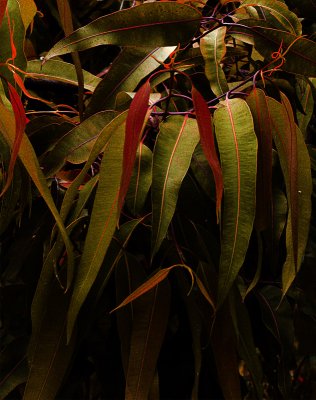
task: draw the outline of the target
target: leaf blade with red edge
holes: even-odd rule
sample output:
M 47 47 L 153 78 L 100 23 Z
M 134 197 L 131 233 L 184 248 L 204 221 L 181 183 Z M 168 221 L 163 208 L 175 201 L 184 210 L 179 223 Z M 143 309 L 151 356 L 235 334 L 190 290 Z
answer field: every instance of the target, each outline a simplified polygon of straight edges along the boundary
M 151 87 L 148 79 L 137 92 L 130 106 L 126 121 L 125 136 L 123 155 L 123 165 L 119 198 L 119 205 L 122 206 L 126 195 L 132 174 L 140 136 L 143 130 L 147 118 L 146 117 L 148 110 L 148 105 Z
M 243 264 L 246 255 L 253 226 L 255 210 L 257 156 L 257 141 L 254 129 L 252 115 L 248 106 L 243 99 L 227 99 L 214 113 L 215 132 L 220 154 L 224 185 L 224 197 L 222 219 L 221 246 L 217 306 L 222 304 L 229 292 Z
M 256 196 L 256 211 L 255 226 L 260 231 L 264 230 L 271 226 L 272 218 L 272 130 L 267 100 L 264 92 L 260 89 L 254 88 L 250 94 L 246 99 L 248 105 L 252 113 L 256 133 L 258 141 L 258 154 Z
M 21 101 L 20 97 L 13 86 L 8 82 L 8 87 L 10 100 L 12 107 L 15 119 L 15 136 L 12 148 L 12 152 L 10 161 L 8 169 L 8 173 L 7 180 L 0 194 L 0 198 L 4 194 L 9 187 L 11 183 L 13 176 L 14 167 L 16 162 L 23 137 L 25 128 L 27 121 L 23 105 Z
M 216 189 L 216 207 L 217 219 L 219 216 L 223 191 L 223 179 L 222 172 L 219 160 L 217 155 L 212 128 L 212 124 L 211 115 L 206 102 L 202 96 L 193 85 L 191 93 L 200 135 L 201 145 L 206 158 L 212 170 L 214 178 Z

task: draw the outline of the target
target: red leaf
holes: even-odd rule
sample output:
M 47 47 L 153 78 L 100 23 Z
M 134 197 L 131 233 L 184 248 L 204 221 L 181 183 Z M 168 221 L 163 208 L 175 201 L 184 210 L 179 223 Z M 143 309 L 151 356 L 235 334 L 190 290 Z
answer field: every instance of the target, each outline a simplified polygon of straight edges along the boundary
M 10 185 L 13 177 L 14 166 L 16 161 L 22 140 L 27 120 L 24 109 L 23 105 L 19 96 L 14 87 L 8 82 L 8 87 L 10 99 L 14 114 L 15 118 L 15 126 L 16 132 L 14 142 L 12 148 L 12 152 L 8 170 L 8 174 L 6 183 L 0 195 L 1 196 L 4 194 Z
M 221 201 L 223 192 L 223 181 L 222 172 L 216 150 L 215 145 L 212 127 L 211 115 L 206 102 L 202 96 L 196 88 L 193 85 L 191 91 L 195 112 L 196 118 L 199 130 L 202 148 L 206 158 L 212 170 L 215 182 L 216 190 L 216 207 L 217 221 L 219 218 L 219 214 L 221 205 Z
M 125 140 L 123 158 L 123 168 L 119 198 L 119 207 L 123 206 L 122 205 L 128 189 L 132 173 L 134 163 L 136 158 L 136 154 L 140 136 L 142 132 L 146 118 L 151 87 L 148 79 L 138 91 L 132 101 L 126 121 Z
M 9 0 L 0 0 L 0 25 L 1 25 L 5 12 L 7 4 L 7 1 Z

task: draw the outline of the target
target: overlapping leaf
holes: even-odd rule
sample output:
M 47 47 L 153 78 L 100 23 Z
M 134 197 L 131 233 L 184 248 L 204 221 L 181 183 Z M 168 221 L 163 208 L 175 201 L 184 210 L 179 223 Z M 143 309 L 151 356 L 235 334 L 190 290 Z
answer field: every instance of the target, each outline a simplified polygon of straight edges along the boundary
M 172 116 L 164 123 L 160 123 L 160 131 L 155 145 L 153 159 L 152 201 L 152 211 L 153 215 L 152 230 L 152 257 L 158 251 L 162 241 L 166 234 L 175 210 L 179 191 L 182 182 L 189 168 L 193 152 L 199 140 L 198 127 L 195 120 L 180 116 Z
M 83 50 L 100 45 L 109 44 L 123 46 L 128 46 L 159 47 L 176 45 L 187 42 L 193 37 L 199 26 L 201 15 L 194 7 L 171 2 L 155 2 L 157 3 L 145 4 L 131 8 L 102 17 L 79 29 L 69 36 L 56 44 L 47 54 L 46 59 L 71 52 Z
M 265 229 L 271 225 L 272 219 L 272 128 L 271 128 L 269 112 L 266 97 L 263 91 L 255 88 L 246 99 L 248 105 L 252 113 L 256 133 L 258 141 L 257 183 L 256 186 L 256 215 L 255 226 L 260 231 Z
M 302 29 L 301 24 L 298 18 L 294 13 L 290 11 L 285 3 L 277 0 L 258 0 L 254 1 L 250 0 L 243 0 L 241 7 L 245 7 L 248 3 L 251 7 L 255 6 L 259 6 L 263 13 L 267 11 L 273 15 L 280 23 L 286 30 L 294 34 L 299 35 L 302 33 Z
M 121 207 L 125 198 L 129 185 L 133 170 L 134 163 L 136 158 L 136 154 L 140 138 L 144 128 L 144 124 L 146 123 L 149 116 L 148 111 L 148 106 L 151 87 L 148 79 L 137 92 L 130 106 L 126 121 L 126 126 L 124 146 L 123 165 L 120 193 L 119 194 L 119 203 Z
M 140 81 L 153 71 L 160 65 L 158 61 L 163 62 L 175 48 L 174 46 L 171 47 L 164 47 L 156 49 L 133 47 L 129 47 L 122 50 L 120 54 L 115 60 L 111 66 L 110 70 L 106 74 L 104 78 L 97 87 L 91 99 L 86 111 L 86 115 L 90 115 L 104 109 L 110 109 L 114 107 L 116 95 L 122 91 L 133 92 Z
M 250 236 L 252 231 L 255 214 L 256 182 L 257 154 L 257 142 L 251 112 L 246 102 L 241 99 L 228 100 L 217 109 L 214 115 L 215 131 L 219 149 L 224 182 L 224 199 L 222 219 L 221 253 L 219 271 L 218 306 L 222 303 L 229 291 L 243 263 L 248 247 Z
M 309 229 L 309 225 L 311 213 L 311 204 L 312 182 L 309 155 L 301 132 L 295 123 L 291 106 L 286 96 L 282 94 L 282 104 L 271 98 L 268 98 L 269 113 L 271 117 L 273 137 L 278 153 L 282 170 L 284 176 L 289 207 L 286 231 L 286 237 L 287 257 L 283 267 L 282 280 L 284 293 L 286 293 L 294 279 L 300 267 L 306 246 Z
M 68 339 L 70 337 L 80 309 L 88 294 L 96 278 L 102 263 L 103 259 L 113 236 L 119 215 L 119 196 L 121 181 L 123 158 L 123 151 L 125 127 L 125 113 L 115 118 L 104 133 L 106 140 L 100 171 L 100 176 L 87 235 L 85 241 L 84 248 L 76 278 L 73 292 L 69 308 L 68 321 Z M 65 207 L 69 208 L 68 201 Z
M 245 33 L 249 36 L 253 36 L 255 40 L 255 46 L 259 53 L 271 61 L 271 55 L 276 52 L 278 52 L 280 48 L 285 58 L 285 62 L 282 66 L 283 70 L 294 73 L 312 77 L 316 77 L 316 43 L 304 37 L 300 37 L 291 33 L 271 27 L 269 24 L 261 20 L 259 21 L 254 19 L 252 20 L 242 20 L 242 26 L 234 27 L 228 32 L 237 34 L 240 33 Z M 280 64 L 280 58 L 275 64 L 271 64 L 271 68 Z M 243 28 L 244 25 L 248 26 L 250 28 Z
M 26 79 L 30 78 L 33 79 L 43 79 L 56 80 L 57 82 L 61 82 L 77 86 L 78 85 L 75 68 L 73 64 L 68 63 L 58 60 L 49 60 L 43 66 L 42 61 L 38 60 L 33 60 L 28 62 L 27 67 L 27 72 Z M 99 83 L 100 83 L 101 79 L 94 75 L 86 71 L 83 71 L 84 81 L 84 85 L 85 89 L 93 92 Z
M 126 203 L 128 208 L 134 215 L 138 215 L 141 211 L 144 205 L 151 185 L 152 179 L 152 152 L 147 146 L 140 142 L 136 157 L 134 168 L 129 187 L 126 197 Z
M 216 150 L 215 145 L 213 134 L 213 126 L 210 112 L 208 108 L 207 104 L 201 94 L 193 86 L 191 91 L 198 127 L 199 129 L 201 145 L 206 158 L 212 170 L 215 182 L 216 190 L 216 210 L 218 220 L 220 210 L 223 191 L 223 178 L 221 169 Z
M 203 37 L 200 42 L 200 46 L 201 52 L 205 61 L 205 74 L 209 81 L 212 90 L 217 97 L 225 93 L 229 90 L 224 72 L 221 66 L 221 62 L 226 53 L 225 37 L 226 33 L 226 27 L 221 27 L 217 29 L 212 31 Z
M 35 4 L 34 0 L 18 0 L 19 6 L 21 11 L 21 15 L 25 30 L 28 28 L 36 14 L 37 10 L 36 4 Z

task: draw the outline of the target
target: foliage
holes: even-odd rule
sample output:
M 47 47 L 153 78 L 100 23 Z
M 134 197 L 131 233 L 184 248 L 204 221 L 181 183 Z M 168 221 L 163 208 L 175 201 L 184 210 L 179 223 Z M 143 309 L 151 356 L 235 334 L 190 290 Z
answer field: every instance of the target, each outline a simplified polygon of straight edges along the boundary
M 88 398 L 163 399 L 302 399 L 315 398 L 315 343 L 311 338 L 316 331 L 315 264 L 315 185 L 316 157 L 315 143 L 316 49 L 312 2 L 297 0 L 152 1 L 148 2 L 61 0 L 51 2 L 28 0 L 0 0 L 0 83 L 1 211 L 0 215 L 1 255 L 1 323 L 0 398 L 7 399 L 43 400 Z

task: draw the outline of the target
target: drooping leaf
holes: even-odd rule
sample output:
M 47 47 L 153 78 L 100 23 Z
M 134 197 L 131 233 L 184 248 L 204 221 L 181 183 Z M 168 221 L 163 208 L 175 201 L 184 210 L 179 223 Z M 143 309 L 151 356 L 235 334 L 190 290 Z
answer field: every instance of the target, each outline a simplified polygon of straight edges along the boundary
M 275 17 L 286 30 L 292 33 L 297 35 L 301 35 L 302 31 L 301 23 L 295 13 L 290 11 L 285 3 L 281 1 L 275 0 L 256 0 L 255 2 L 251 0 L 246 0 L 242 2 L 241 8 L 245 7 L 248 5 L 251 7 L 255 6 L 256 7 L 258 6 L 264 12 L 268 11 L 270 13 Z
M 37 10 L 36 4 L 35 4 L 34 0 L 18 0 L 19 5 L 20 7 L 22 20 L 24 25 L 25 29 L 26 30 L 32 22 L 36 14 Z
M 217 370 L 218 378 L 225 400 L 236 400 L 241 399 L 240 380 L 238 373 L 237 341 L 232 319 L 230 313 L 228 301 L 223 304 L 223 307 L 216 315 L 212 331 L 211 342 Z
M 170 47 L 164 47 L 156 49 L 132 47 L 124 48 L 119 55 L 114 61 L 110 69 L 97 87 L 90 101 L 86 110 L 86 115 L 91 115 L 101 110 L 110 109 L 115 105 L 115 99 L 117 94 L 122 91 L 129 92 L 134 91 L 140 81 L 153 71 L 160 65 L 158 61 L 163 62 L 175 48 L 174 46 Z
M 259 21 L 254 19 L 252 20 L 242 20 L 242 26 L 248 26 L 248 29 L 241 26 L 232 27 L 232 28 L 229 32 L 234 34 L 243 33 L 254 37 L 255 41 L 255 47 L 268 61 L 272 61 L 271 55 L 277 53 L 281 47 L 285 60 L 282 66 L 282 70 L 311 77 L 316 77 L 316 43 L 306 38 L 298 36 L 288 32 L 271 27 L 269 24 L 262 20 Z M 279 65 L 281 60 L 280 59 L 270 65 L 271 70 L 274 66 Z
M 15 82 L 11 72 L 5 64 L 8 60 L 16 66 L 23 70 L 26 68 L 26 59 L 24 53 L 24 44 L 25 30 L 24 26 L 18 1 L 16 0 L 10 0 L 7 4 L 7 12 L 3 18 L 0 28 L 1 45 L 0 60 L 0 70 L 1 76 L 5 77 L 13 86 L 15 86 Z
M 51 400 L 55 399 L 69 365 L 74 348 L 75 340 L 75 335 L 70 342 L 66 345 L 66 327 L 68 304 L 69 306 L 70 293 L 64 294 L 59 285 L 56 279 L 52 279 L 50 285 L 46 287 L 48 299 L 46 306 L 45 314 L 33 348 L 34 352 L 28 352 L 30 366 L 29 375 L 23 398 L 26 400 Z
M 8 168 L 7 180 L 0 194 L 0 197 L 6 192 L 10 185 L 13 178 L 14 168 L 16 162 L 23 137 L 26 124 L 27 120 L 22 102 L 18 94 L 13 86 L 8 82 L 8 89 L 13 112 L 15 120 L 15 136 L 14 141 L 12 147 L 12 152 L 10 162 Z
M 124 10 L 102 17 L 79 29 L 69 36 L 56 44 L 49 52 L 46 57 L 47 60 L 55 56 L 82 50 L 103 44 L 113 44 L 121 46 L 130 46 L 159 47 L 176 45 L 179 43 L 185 43 L 193 37 L 198 28 L 201 18 L 201 14 L 195 8 L 185 5 L 169 2 L 156 2 L 158 3 L 144 4 Z
M 192 85 L 192 97 L 195 110 L 196 117 L 198 125 L 200 136 L 201 145 L 206 158 L 212 170 L 214 178 L 216 189 L 216 207 L 217 219 L 219 216 L 223 191 L 223 178 L 221 168 L 216 151 L 213 133 L 213 126 L 210 112 L 208 108 L 207 104 L 201 94 Z
M 240 296 L 237 290 L 233 290 L 230 299 L 230 310 L 237 340 L 238 351 L 240 359 L 244 361 L 247 368 L 251 375 L 252 381 L 256 391 L 257 398 L 263 398 L 263 373 L 261 363 L 259 358 L 254 340 L 254 335 L 248 311 L 245 305 L 241 300 Z
M 67 161 L 76 164 L 84 163 L 89 157 L 91 151 L 96 141 L 100 134 L 111 121 L 115 117 L 116 113 L 111 111 L 105 111 L 96 114 L 85 120 L 80 124 L 71 129 L 56 142 L 45 155 L 40 159 L 46 176 L 53 176 L 63 165 Z M 97 154 L 95 158 L 99 155 Z
M 200 44 L 201 52 L 205 61 L 205 74 L 209 81 L 212 90 L 215 95 L 219 96 L 225 93 L 229 90 L 224 72 L 220 64 L 221 64 L 222 60 L 226 53 L 225 37 L 226 35 L 226 27 L 219 27 L 206 35 L 201 39 Z
M 257 154 L 257 142 L 250 110 L 246 102 L 241 99 L 228 100 L 215 111 L 214 118 L 215 131 L 219 149 L 224 182 L 224 199 L 222 221 L 221 253 L 219 270 L 218 305 L 222 303 L 229 291 L 243 263 L 248 247 L 250 236 L 252 231 L 255 214 L 256 182 Z
M 73 64 L 68 63 L 58 60 L 49 60 L 43 66 L 42 61 L 38 60 L 32 60 L 27 63 L 27 72 L 26 79 L 45 79 L 54 80 L 66 83 L 77 86 L 78 85 L 75 68 Z M 100 83 L 101 79 L 94 75 L 86 71 L 83 71 L 84 81 L 84 88 L 93 92 L 99 83 Z
M 72 245 L 69 239 L 62 220 L 53 200 L 45 178 L 40 168 L 35 152 L 26 135 L 23 136 L 18 155 L 21 161 L 50 210 L 54 218 L 59 229 L 67 250 L 67 259 L 70 277 L 72 275 L 73 261 L 73 254 Z M 0 102 L 0 130 L 11 149 L 13 148 L 15 137 L 15 121 L 14 114 L 3 106 Z
M 148 79 L 137 92 L 130 106 L 126 121 L 126 125 L 123 160 L 123 165 L 121 183 L 119 198 L 119 205 L 122 206 L 126 195 L 132 174 L 138 146 L 141 135 L 148 117 L 149 117 L 148 110 L 148 105 L 151 87 Z
M 141 140 L 137 151 L 135 164 L 128 191 L 126 197 L 126 204 L 129 209 L 134 215 L 138 215 L 141 211 L 144 205 L 151 185 L 152 179 L 152 152 Z
M 281 93 L 282 104 L 271 98 L 268 98 L 268 103 L 272 124 L 273 137 L 278 153 L 286 187 L 287 198 L 289 206 L 286 234 L 287 257 L 283 266 L 282 281 L 284 294 L 286 293 L 294 279 L 300 267 L 304 253 L 307 241 L 311 211 L 311 202 L 312 184 L 309 155 L 301 132 L 295 123 L 293 113 L 289 102 L 285 95 Z
M 271 126 L 268 106 L 266 97 L 264 93 L 261 89 L 254 88 L 250 94 L 246 99 L 248 105 L 252 113 L 254 123 L 255 131 L 258 141 L 257 179 L 256 188 L 256 212 L 255 225 L 258 231 L 264 230 L 271 226 L 272 218 L 272 130 Z
M 75 282 L 72 296 L 69 308 L 67 332 L 68 339 L 70 338 L 80 309 L 88 294 L 96 278 L 113 235 L 119 215 L 119 195 L 122 171 L 125 122 L 125 115 L 116 118 L 106 133 L 107 140 L 100 169 L 100 174 L 99 181 L 95 197 L 90 221 L 83 252 L 78 269 Z
M 152 258 L 159 249 L 162 241 L 166 235 L 167 231 L 175 210 L 179 191 L 182 182 L 189 168 L 193 152 L 199 140 L 198 127 L 195 120 L 180 116 L 173 116 L 168 118 L 166 122 L 160 124 L 160 131 L 157 138 L 154 150 L 153 159 L 152 200 Z
M 296 115 L 299 127 L 305 139 L 306 138 L 308 125 L 312 117 L 313 113 L 314 106 L 314 102 L 311 85 L 303 79 L 297 79 L 296 91 L 300 102 L 302 106 L 302 110 L 297 110 Z M 312 78 L 311 81 L 316 80 Z
M 132 309 L 127 310 L 133 317 L 129 319 L 125 312 L 121 316 L 128 320 L 128 325 L 124 324 L 124 330 L 120 332 L 122 343 L 126 342 L 127 346 L 126 351 L 126 359 L 123 360 L 123 364 L 126 364 L 126 386 L 125 399 L 148 399 L 152 387 L 156 370 L 156 366 L 168 321 L 170 302 L 170 286 L 168 281 L 164 280 L 158 285 L 138 299 L 133 302 Z M 136 284 L 145 276 L 142 266 L 138 264 L 136 260 L 132 259 L 127 255 L 118 267 L 121 271 L 117 271 L 118 285 L 120 286 L 123 279 L 127 290 L 134 289 Z M 118 311 L 118 314 L 127 311 L 126 309 Z M 123 328 L 122 321 L 121 322 L 120 327 Z

